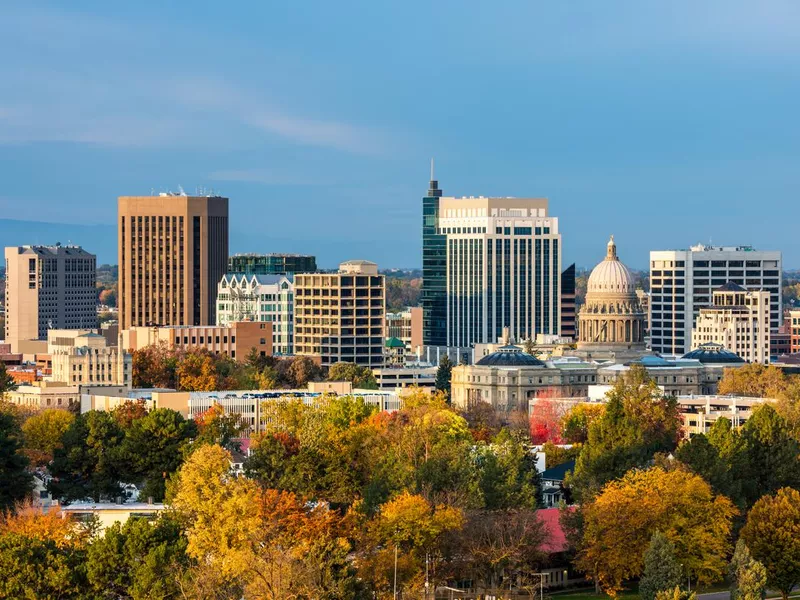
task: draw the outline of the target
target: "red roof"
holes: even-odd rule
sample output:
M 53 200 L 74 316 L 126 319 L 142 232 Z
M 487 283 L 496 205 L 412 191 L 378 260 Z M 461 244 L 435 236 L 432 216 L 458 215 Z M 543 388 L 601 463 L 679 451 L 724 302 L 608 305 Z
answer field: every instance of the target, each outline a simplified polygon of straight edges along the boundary
M 544 524 L 548 534 L 546 541 L 542 545 L 541 550 L 549 554 L 559 553 L 568 549 L 568 544 L 562 527 L 561 526 L 559 516 L 559 508 L 544 508 L 536 511 L 537 517 Z

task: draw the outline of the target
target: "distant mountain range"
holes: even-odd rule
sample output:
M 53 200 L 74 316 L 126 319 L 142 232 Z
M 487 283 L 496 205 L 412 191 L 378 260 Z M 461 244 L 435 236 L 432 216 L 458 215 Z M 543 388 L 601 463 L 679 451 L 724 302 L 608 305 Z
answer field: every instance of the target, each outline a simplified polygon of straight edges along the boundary
M 0 246 L 45 245 L 53 245 L 59 242 L 63 245 L 70 244 L 79 245 L 88 251 L 97 255 L 98 265 L 106 263 L 113 264 L 117 263 L 117 232 L 115 224 L 88 225 L 59 223 L 6 219 L 0 218 Z

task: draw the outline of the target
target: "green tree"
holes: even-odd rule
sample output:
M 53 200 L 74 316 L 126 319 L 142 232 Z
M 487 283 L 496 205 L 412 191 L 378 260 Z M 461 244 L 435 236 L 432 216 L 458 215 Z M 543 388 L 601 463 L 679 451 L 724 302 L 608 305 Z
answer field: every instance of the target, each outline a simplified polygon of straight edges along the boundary
M 2 361 L 0 361 L 0 400 L 4 397 L 7 392 L 15 390 L 18 386 L 12 376 L 8 374 L 5 363 Z
M 48 487 L 54 496 L 68 502 L 92 497 L 98 503 L 104 498 L 112 498 L 118 495 L 121 490 L 119 483 L 122 472 L 119 449 L 124 439 L 124 434 L 116 421 L 110 413 L 103 411 L 90 411 L 76 417 L 62 437 L 63 448 L 56 448 L 50 470 L 53 477 Z
M 47 464 L 53 459 L 53 454 L 56 449 L 62 446 L 62 437 L 73 421 L 75 417 L 71 412 L 60 409 L 46 409 L 26 419 L 22 427 L 25 452 L 31 461 L 40 466 Z
M 440 360 L 435 379 L 435 389 L 446 393 L 449 399 L 451 392 L 452 364 L 447 354 L 446 353 Z
M 85 599 L 85 553 L 71 546 L 60 546 L 53 540 L 25 536 L 13 533 L 0 534 L 0 598 L 35 600 L 56 600 Z
M 369 367 L 357 365 L 353 363 L 343 362 L 338 362 L 331 366 L 328 373 L 328 381 L 348 381 L 357 389 L 378 389 L 377 383 L 374 375 L 372 371 Z
M 624 376 L 620 377 L 607 395 L 606 409 L 601 417 L 592 423 L 586 444 L 582 447 L 570 485 L 579 499 L 589 499 L 607 482 L 620 477 L 633 468 L 646 466 L 657 452 L 669 452 L 675 448 L 679 437 L 680 423 L 676 400 L 665 396 L 642 366 L 633 366 Z
M 704 434 L 697 434 L 680 445 L 675 453 L 675 458 L 697 474 L 703 477 L 712 487 L 716 493 L 724 495 L 733 500 L 738 506 L 742 507 L 746 504 L 742 494 L 741 471 L 734 473 L 732 462 L 720 456 L 720 451 L 709 440 Z
M 782 597 L 786 600 L 794 587 L 800 583 L 800 506 L 800 492 L 791 488 L 782 488 L 774 495 L 766 495 L 755 503 L 748 514 L 746 525 L 742 530 L 741 535 L 754 558 L 763 564 L 767 572 L 767 584 L 769 588 L 780 590 Z
M 749 467 L 748 474 L 752 491 L 749 501 L 753 502 L 761 495 L 775 492 L 782 487 L 800 487 L 800 462 L 797 457 L 800 453 L 800 443 L 792 435 L 786 422 L 770 404 L 764 404 L 755 409 L 752 415 L 744 425 L 741 434 Z
M 672 590 L 680 585 L 681 579 L 681 567 L 676 560 L 674 544 L 660 532 L 656 531 L 651 538 L 650 543 L 644 555 L 644 568 L 639 587 L 640 596 L 642 600 L 654 600 L 659 592 Z
M 155 523 L 139 518 L 131 518 L 123 525 L 117 523 L 105 530 L 104 534 L 89 546 L 87 560 L 87 577 L 89 585 L 98 598 L 113 600 L 125 599 L 138 600 L 163 600 L 180 597 L 180 570 L 188 565 L 186 553 L 187 542 L 177 522 L 163 514 Z
M 767 573 L 764 565 L 753 558 L 744 540 L 740 538 L 737 543 L 730 565 L 730 580 L 732 584 L 731 595 L 732 600 L 763 600 L 767 582 Z
M 0 509 L 9 508 L 29 494 L 32 488 L 32 477 L 26 469 L 29 460 L 22 454 L 23 442 L 23 435 L 18 421 L 13 414 L 6 412 L 0 412 Z
M 134 421 L 125 434 L 125 438 L 122 448 L 122 454 L 130 479 L 145 483 L 141 493 L 142 497 L 151 497 L 158 502 L 164 500 L 166 479 L 179 468 L 185 454 L 184 450 L 197 434 L 197 428 L 194 420 L 186 420 L 179 412 L 165 408 L 159 408 Z
M 476 457 L 479 465 L 479 484 L 483 499 L 483 504 L 486 509 L 534 509 L 541 504 L 541 491 L 540 478 L 535 463 L 535 456 L 528 445 L 511 435 L 503 429 L 495 438 L 492 443 L 478 448 Z

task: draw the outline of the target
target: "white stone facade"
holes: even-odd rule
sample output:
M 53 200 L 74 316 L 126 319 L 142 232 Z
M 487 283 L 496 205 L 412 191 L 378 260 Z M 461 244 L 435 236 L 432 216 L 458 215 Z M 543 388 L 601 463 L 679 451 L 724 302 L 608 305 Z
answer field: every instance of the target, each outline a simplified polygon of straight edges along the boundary
M 741 288 L 713 292 L 714 307 L 701 309 L 692 332 L 692 349 L 707 343 L 719 344 L 749 362 L 769 364 L 770 358 L 770 293 L 766 291 L 748 292 Z M 735 286 L 729 284 L 730 289 Z
M 273 354 L 290 355 L 294 353 L 294 333 L 293 328 L 294 306 L 294 285 L 291 277 L 275 275 L 258 275 L 226 274 L 221 280 L 218 286 L 216 312 L 216 324 L 224 326 L 243 321 L 271 322 L 273 330 Z
M 782 256 L 780 251 L 758 251 L 749 246 L 721 247 L 698 245 L 685 250 L 650 251 L 650 334 L 652 351 L 664 354 L 684 354 L 690 349 L 692 328 L 701 308 L 711 308 L 713 290 L 731 281 L 748 290 L 764 290 L 770 292 L 770 330 L 776 332 L 782 321 Z

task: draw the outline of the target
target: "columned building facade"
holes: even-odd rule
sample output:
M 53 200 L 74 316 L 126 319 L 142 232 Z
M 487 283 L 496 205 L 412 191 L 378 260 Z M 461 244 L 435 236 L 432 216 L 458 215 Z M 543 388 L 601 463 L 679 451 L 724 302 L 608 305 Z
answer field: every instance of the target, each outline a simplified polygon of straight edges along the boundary
M 645 314 L 636 293 L 634 278 L 628 268 L 619 260 L 613 236 L 611 236 L 604 261 L 597 265 L 590 275 L 587 286 L 586 300 L 579 313 L 579 328 L 578 351 L 592 353 L 611 353 L 644 352 Z

